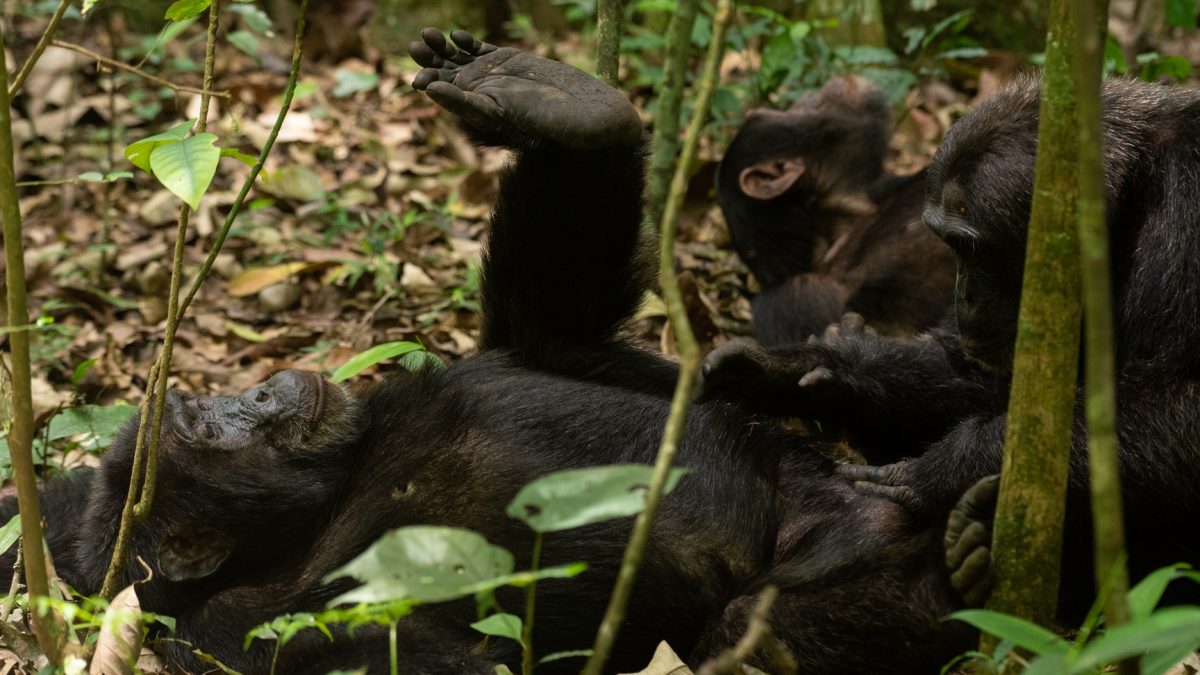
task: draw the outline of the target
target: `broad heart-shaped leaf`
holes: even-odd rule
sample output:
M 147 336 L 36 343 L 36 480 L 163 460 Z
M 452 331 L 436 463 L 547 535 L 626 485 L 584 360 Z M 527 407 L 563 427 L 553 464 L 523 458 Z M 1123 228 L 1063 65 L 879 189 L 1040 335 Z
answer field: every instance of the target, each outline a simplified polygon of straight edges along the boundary
M 653 471 L 652 466 L 631 464 L 595 467 L 562 471 L 543 476 L 524 486 L 508 506 L 507 515 L 522 520 L 536 531 L 543 533 L 568 529 L 616 518 L 634 515 L 642 511 L 645 504 L 645 496 Z M 664 494 L 672 491 L 687 469 L 678 468 L 670 470 Z
M 491 544 L 480 534 L 464 529 L 436 526 L 410 526 L 388 532 L 354 560 L 326 577 L 326 582 L 350 575 L 364 584 L 331 601 L 330 605 L 360 602 L 381 602 L 402 599 L 411 599 L 422 602 L 439 602 L 473 594 L 503 584 L 496 579 L 512 573 L 514 559 L 507 550 Z
M 1129 657 L 1155 652 L 1200 647 L 1200 607 L 1182 606 L 1165 608 L 1150 616 L 1111 629 L 1085 646 L 1071 667 L 1070 673 L 1094 672 L 1097 667 Z
M 469 625 L 479 632 L 488 635 L 509 638 L 520 643 L 522 639 L 521 633 L 523 624 L 522 619 L 512 614 L 501 613 L 492 615 Z
M 420 343 L 401 341 L 397 341 L 377 345 L 354 356 L 335 370 L 330 379 L 334 382 L 339 382 L 354 376 L 366 368 L 386 360 L 424 349 Z
M 161 145 L 153 149 L 150 154 L 150 165 L 159 181 L 169 190 L 188 204 L 192 209 L 196 209 L 200 199 L 208 187 L 216 171 L 220 156 L 220 149 L 214 145 L 218 137 L 209 133 L 204 133 L 179 141 Z
M 1002 613 L 985 610 L 962 610 L 950 614 L 949 618 L 963 621 L 972 625 L 987 633 L 1008 641 L 1037 655 L 1043 655 L 1067 650 L 1070 645 L 1049 630 L 1023 619 Z
M 183 140 L 198 120 L 197 117 L 177 125 L 166 131 L 135 142 L 127 147 L 123 153 L 126 158 L 139 168 L 148 173 L 153 173 L 150 162 L 150 156 L 153 150 L 162 145 Z

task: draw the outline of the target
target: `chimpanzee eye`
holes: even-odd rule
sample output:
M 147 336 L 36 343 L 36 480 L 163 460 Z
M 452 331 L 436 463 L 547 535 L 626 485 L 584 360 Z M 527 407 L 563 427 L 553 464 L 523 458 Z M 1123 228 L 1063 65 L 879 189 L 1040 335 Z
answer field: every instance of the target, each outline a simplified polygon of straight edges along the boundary
M 265 402 L 270 398 L 269 393 L 264 390 L 260 390 L 255 397 L 255 401 L 260 403 Z

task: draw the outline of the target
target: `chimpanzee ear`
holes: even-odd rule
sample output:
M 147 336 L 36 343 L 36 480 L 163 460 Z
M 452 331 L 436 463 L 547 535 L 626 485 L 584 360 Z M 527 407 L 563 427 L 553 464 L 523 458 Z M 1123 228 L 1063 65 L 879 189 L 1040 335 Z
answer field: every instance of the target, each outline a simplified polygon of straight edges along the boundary
M 743 169 L 739 176 L 739 186 L 744 194 L 755 199 L 766 200 L 773 199 L 785 193 L 805 171 L 805 163 L 800 159 L 775 159 L 753 164 Z
M 158 566 L 162 574 L 168 579 L 175 582 L 203 578 L 217 571 L 233 551 L 235 542 L 232 536 L 214 528 L 202 526 L 177 526 L 161 541 L 158 552 Z

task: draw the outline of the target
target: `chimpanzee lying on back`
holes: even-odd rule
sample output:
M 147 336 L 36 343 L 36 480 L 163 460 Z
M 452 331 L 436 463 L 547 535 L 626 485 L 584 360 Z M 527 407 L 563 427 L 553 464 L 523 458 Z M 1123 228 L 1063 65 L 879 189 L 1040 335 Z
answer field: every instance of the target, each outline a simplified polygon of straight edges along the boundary
M 516 160 L 503 179 L 484 265 L 483 353 L 442 370 L 422 370 L 349 392 L 313 374 L 287 371 L 238 397 L 169 395 L 155 509 L 135 531 L 133 549 L 156 573 L 139 591 L 144 609 L 177 617 L 177 641 L 165 644 L 171 659 L 199 671 L 191 644 L 243 673 L 267 673 L 274 646 L 258 641 L 243 653 L 245 631 L 280 614 L 318 609 L 346 589 L 322 580 L 393 527 L 440 523 L 477 530 L 528 564 L 531 530 L 504 512 L 519 487 L 548 471 L 616 463 L 652 463 L 670 404 L 675 367 L 618 337 L 651 278 L 640 236 L 644 143 L 638 114 L 620 94 L 572 67 L 511 49 L 499 49 L 456 31 L 453 46 L 430 28 L 409 50 L 422 67 L 413 85 L 459 118 L 476 141 L 513 148 Z M 797 655 L 805 672 L 928 672 L 968 646 L 966 628 L 939 620 L 956 604 L 942 565 L 942 524 L 910 529 L 903 509 L 887 499 L 857 491 L 806 441 L 727 403 L 713 402 L 693 409 L 678 460 L 692 471 L 663 504 L 610 668 L 626 671 L 642 668 L 661 639 L 694 664 L 732 645 L 743 633 L 755 595 L 767 583 L 782 589 L 771 616 L 776 633 Z M 607 601 L 631 526 L 628 518 L 546 537 L 542 565 L 584 560 L 591 568 L 576 579 L 540 582 L 534 643 L 540 653 L 588 647 Z M 135 428 L 130 424 L 91 479 L 53 482 L 44 497 L 59 574 L 83 593 L 96 593 L 113 541 L 128 479 Z M 425 606 L 399 624 L 399 652 L 404 673 L 489 673 L 498 661 L 516 667 L 519 658 L 511 641 L 492 640 L 481 650 L 471 602 Z M 368 665 L 371 673 L 387 671 L 387 631 L 362 627 L 331 642 L 316 631 L 303 632 L 281 651 L 276 672 L 299 673 Z M 579 661 L 545 663 L 538 672 L 574 671 Z M 507 610 L 520 612 L 522 598 L 503 597 Z M 143 575 L 131 564 L 125 583 Z
M 713 354 L 707 367 L 706 396 L 747 399 L 759 409 L 817 419 L 843 430 L 883 466 L 847 466 L 842 470 L 870 493 L 891 495 L 919 516 L 943 517 L 948 506 L 976 479 L 1000 470 L 1036 149 L 1040 83 L 1029 79 L 997 95 L 951 128 L 931 165 L 925 221 L 958 255 L 957 332 L 938 332 L 912 344 L 890 341 L 861 331 L 861 319 L 849 318 L 837 340 L 773 351 L 736 348 Z M 1182 561 L 1200 565 L 1200 541 L 1193 532 L 1200 513 L 1195 487 L 1200 478 L 1200 196 L 1200 93 L 1125 80 L 1112 80 L 1103 85 L 1105 162 L 1115 307 L 1119 439 L 1130 572 L 1134 579 L 1157 567 Z M 1085 437 L 1080 404 L 1072 451 L 1061 607 L 1071 616 L 1087 608 L 1094 589 Z
M 756 338 L 765 346 L 801 343 L 850 311 L 862 314 L 873 327 L 887 334 L 910 334 L 933 327 L 945 317 L 953 299 L 953 253 L 920 223 L 927 171 L 899 177 L 885 171 L 883 164 L 890 134 L 890 107 L 884 95 L 860 77 L 840 77 L 827 82 L 819 92 L 807 94 L 789 111 L 762 110 L 751 113 L 725 153 L 717 175 L 717 191 L 735 249 L 763 287 L 752 303 Z

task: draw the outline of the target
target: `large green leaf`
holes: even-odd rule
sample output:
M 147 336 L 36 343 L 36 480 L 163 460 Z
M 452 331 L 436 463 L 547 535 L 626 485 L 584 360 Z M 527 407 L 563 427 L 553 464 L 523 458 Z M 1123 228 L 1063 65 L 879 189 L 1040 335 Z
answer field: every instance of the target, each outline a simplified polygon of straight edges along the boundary
M 507 508 L 508 515 L 522 520 L 536 531 L 544 533 L 568 529 L 616 518 L 634 515 L 642 511 L 645 504 L 645 496 L 654 468 L 644 465 L 614 465 L 562 471 L 542 476 L 522 488 Z M 670 471 L 664 493 L 670 493 L 687 470 L 677 468 Z
M 1072 666 L 1070 673 L 1090 672 L 1103 665 L 1115 662 L 1128 657 L 1163 651 L 1173 651 L 1186 647 L 1193 649 L 1200 647 L 1200 607 L 1182 606 L 1163 609 L 1150 616 L 1113 628 L 1086 645 Z
M 157 178 L 164 186 L 194 209 L 198 207 L 199 200 L 207 189 L 216 171 L 220 156 L 220 149 L 214 145 L 218 137 L 209 133 L 202 133 L 176 142 L 163 144 L 153 149 L 150 154 L 150 165 Z
M 963 621 L 972 625 L 987 633 L 1008 641 L 1035 654 L 1041 655 L 1067 651 L 1069 644 L 1048 630 L 1021 618 L 993 611 L 972 609 L 952 613 L 949 618 Z
M 1128 592 L 1128 602 L 1132 618 L 1136 620 L 1150 616 L 1157 605 L 1169 583 L 1184 576 L 1191 567 L 1183 563 L 1172 566 L 1161 568 L 1150 573 Z
M 404 341 L 397 341 L 377 345 L 358 354 L 337 368 L 329 378 L 334 382 L 339 382 L 354 376 L 366 368 L 386 360 L 424 349 L 420 343 Z
M 388 532 L 359 556 L 327 577 L 326 581 L 349 576 L 361 581 L 363 585 L 336 598 L 330 604 L 365 602 L 380 602 L 403 599 L 411 599 L 422 602 L 438 602 L 465 596 L 504 584 L 496 579 L 512 573 L 514 564 L 512 555 L 503 548 L 490 544 L 480 534 L 464 529 L 436 526 L 411 526 Z
M 166 131 L 135 142 L 127 147 L 123 153 L 126 158 L 139 168 L 148 173 L 153 173 L 150 162 L 150 156 L 153 150 L 159 146 L 180 141 L 184 139 L 198 120 L 197 117 L 177 125 Z
M 165 13 L 164 18 L 171 21 L 183 21 L 194 18 L 211 5 L 212 0 L 178 0 L 169 6 Z

